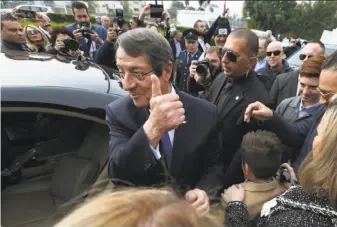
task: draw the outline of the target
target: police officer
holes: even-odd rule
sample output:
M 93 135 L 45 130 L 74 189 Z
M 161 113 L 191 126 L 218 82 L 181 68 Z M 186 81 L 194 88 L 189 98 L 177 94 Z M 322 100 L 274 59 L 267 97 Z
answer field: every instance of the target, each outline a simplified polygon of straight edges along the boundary
M 189 78 L 189 69 L 192 61 L 194 60 L 198 60 L 200 56 L 202 53 L 198 48 L 198 32 L 194 29 L 188 29 L 183 32 L 183 36 L 185 40 L 185 44 L 186 48 L 184 51 L 181 51 L 178 60 L 178 65 L 175 80 L 175 84 L 179 90 L 183 91 L 187 93 L 188 93 L 187 88 L 187 81 Z

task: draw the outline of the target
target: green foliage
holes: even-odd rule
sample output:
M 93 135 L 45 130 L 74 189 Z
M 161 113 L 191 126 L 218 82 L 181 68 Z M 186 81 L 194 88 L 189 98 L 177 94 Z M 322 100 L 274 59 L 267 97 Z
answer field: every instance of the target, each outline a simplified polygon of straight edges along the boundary
M 171 18 L 176 18 L 177 14 L 177 10 L 180 10 L 185 9 L 184 4 L 182 2 L 178 1 L 172 1 L 172 3 L 169 9 L 168 8 L 169 15 L 170 13 Z
M 128 15 L 132 15 L 133 13 L 132 9 L 130 8 L 129 3 L 128 1 L 124 0 L 125 1 L 121 1 L 121 5 L 123 6 L 124 14 Z
M 47 13 L 48 17 L 53 21 L 57 23 L 65 23 L 67 22 L 68 24 L 73 23 L 75 22 L 74 17 L 72 14 L 67 14 L 51 13 Z M 96 20 L 94 16 L 90 16 L 90 19 L 91 23 L 96 23 Z
M 306 39 L 319 39 L 324 29 L 325 30 L 331 30 L 337 27 L 337 5 L 336 1 L 326 1 L 302 2 L 298 3 L 294 0 L 286 1 L 264 1 L 246 0 L 243 12 L 243 17 L 251 17 L 247 22 L 247 27 L 249 28 L 261 30 L 271 30 L 275 33 L 278 33 L 284 36 L 294 36 Z

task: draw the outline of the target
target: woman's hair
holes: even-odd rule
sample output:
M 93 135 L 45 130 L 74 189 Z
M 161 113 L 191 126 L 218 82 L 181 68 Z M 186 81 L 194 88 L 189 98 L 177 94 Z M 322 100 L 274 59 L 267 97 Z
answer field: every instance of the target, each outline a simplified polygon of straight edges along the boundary
M 33 25 L 28 25 L 24 27 L 24 32 L 26 39 L 26 44 L 29 49 L 33 52 L 38 52 L 38 48 L 36 44 L 33 43 L 30 39 L 28 35 L 27 30 L 29 27 L 38 31 L 41 35 L 43 41 L 43 45 L 42 47 L 46 50 L 48 50 L 49 49 L 51 45 L 49 41 L 47 36 L 45 35 L 43 31 L 42 31 L 37 27 Z
M 300 76 L 313 77 L 319 78 L 321 72 L 321 68 L 323 63 L 327 57 L 326 55 L 321 54 L 319 55 L 315 55 L 305 61 L 301 67 L 300 73 L 302 75 Z
M 174 193 L 167 189 L 141 189 L 128 189 L 112 192 L 102 194 L 88 202 L 58 223 L 55 227 L 105 227 L 109 226 L 114 227 L 130 227 L 151 226 L 155 227 L 160 226 L 171 226 L 194 227 L 210 226 L 214 227 L 221 226 L 213 217 L 209 216 L 202 217 L 196 214 L 195 210 L 190 208 L 186 201 L 181 199 Z
M 67 35 L 73 39 L 75 39 L 75 38 L 72 32 L 66 27 L 58 27 L 54 28 L 52 33 L 51 34 L 51 43 L 54 48 L 56 41 L 58 33 L 59 34 L 63 34 Z
M 300 183 L 304 190 L 305 191 L 310 194 L 314 194 L 321 197 L 322 188 L 326 192 L 325 196 L 327 194 L 332 206 L 336 209 L 337 195 L 337 129 L 337 95 L 334 95 L 331 99 L 331 101 L 327 110 L 323 116 L 327 123 L 324 132 L 322 141 L 324 142 L 320 144 L 319 151 L 315 157 L 311 154 L 308 155 L 302 164 L 299 171 L 299 177 Z

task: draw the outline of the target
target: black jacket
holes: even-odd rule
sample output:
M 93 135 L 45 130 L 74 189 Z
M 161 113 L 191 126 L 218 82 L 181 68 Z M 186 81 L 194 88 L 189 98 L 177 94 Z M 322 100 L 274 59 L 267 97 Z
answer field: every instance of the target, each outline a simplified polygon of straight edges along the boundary
M 102 46 L 97 50 L 96 57 L 96 63 L 117 70 L 115 55 L 116 51 L 115 43 L 112 43 L 107 40 L 105 40 Z
M 297 95 L 299 94 L 296 94 L 297 90 L 299 73 L 299 70 L 295 70 L 297 71 L 293 71 L 278 75 L 275 80 L 270 91 L 270 95 L 272 100 L 273 108 L 276 108 L 284 99 L 292 97 Z
M 203 37 L 204 39 L 205 45 L 207 42 L 210 46 L 211 44 L 212 38 L 215 32 L 218 25 L 220 19 L 221 19 L 220 15 L 213 23 L 209 30 L 206 33 Z M 201 52 L 202 54 L 204 51 L 200 43 L 199 42 L 198 48 Z
M 245 111 L 248 105 L 256 101 L 259 101 L 267 105 L 270 103 L 270 97 L 264 86 L 257 77 L 255 72 L 251 70 L 246 78 L 245 77 L 238 86 L 233 86 L 226 100 L 221 106 L 217 106 L 219 117 L 219 121 L 222 127 L 222 131 L 223 137 L 222 142 L 223 144 L 221 156 L 225 169 L 226 170 L 234 155 L 241 143 L 242 139 L 245 134 L 258 128 L 257 123 L 258 122 L 252 121 L 248 124 L 243 121 Z M 228 77 L 223 74 L 219 74 L 215 79 L 209 88 L 209 92 L 205 94 L 205 98 L 212 103 L 216 103 L 219 98 L 221 91 L 228 81 Z M 226 185 L 231 183 L 231 179 L 225 176 L 224 183 Z M 230 173 L 235 178 L 236 173 Z M 240 175 L 237 179 L 241 180 Z
M 167 181 L 163 166 L 155 157 L 151 149 L 143 129 L 143 125 L 148 118 L 149 112 L 147 108 L 137 108 L 134 104 L 130 97 L 123 97 L 109 104 L 106 108 L 106 117 L 110 130 L 109 173 L 110 177 L 130 183 L 135 186 L 145 186 L 164 185 L 169 184 L 183 194 L 189 189 L 198 188 L 202 189 L 213 195 L 218 194 L 221 187 L 221 164 L 219 160 L 219 149 L 221 146 L 221 137 L 218 132 L 218 126 L 217 115 L 215 106 L 203 100 L 198 99 L 176 89 L 185 110 L 185 115 L 187 123 L 182 125 L 175 129 L 173 147 L 173 155 L 170 169 L 168 171 L 170 176 Z
M 291 68 L 287 62 L 288 61 L 283 60 L 283 67 L 280 71 L 276 72 L 272 72 L 268 63 L 264 67 L 257 70 L 258 75 L 259 79 L 263 82 L 269 93 L 271 89 L 274 82 L 279 75 L 289 72 L 294 71 L 293 68 Z

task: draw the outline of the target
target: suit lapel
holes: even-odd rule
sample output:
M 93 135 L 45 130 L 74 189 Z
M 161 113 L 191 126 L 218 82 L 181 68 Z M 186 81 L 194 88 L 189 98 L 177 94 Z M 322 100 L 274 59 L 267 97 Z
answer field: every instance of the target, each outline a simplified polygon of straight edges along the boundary
M 297 92 L 298 81 L 299 71 L 294 71 L 291 76 L 291 79 L 289 80 L 290 86 L 290 91 L 292 95 L 292 96 L 296 96 L 298 95 Z
M 188 122 L 189 116 L 189 106 L 184 94 L 175 88 L 178 95 L 179 95 L 180 99 L 184 106 L 185 110 L 185 118 L 187 123 L 185 124 L 180 125 L 177 129 L 175 129 L 174 137 L 172 154 L 171 167 L 171 172 L 174 177 L 178 177 L 184 158 L 184 156 L 189 149 L 188 148 L 189 143 L 186 140 L 186 135 L 190 134 L 191 133 L 189 124 L 192 124 Z

